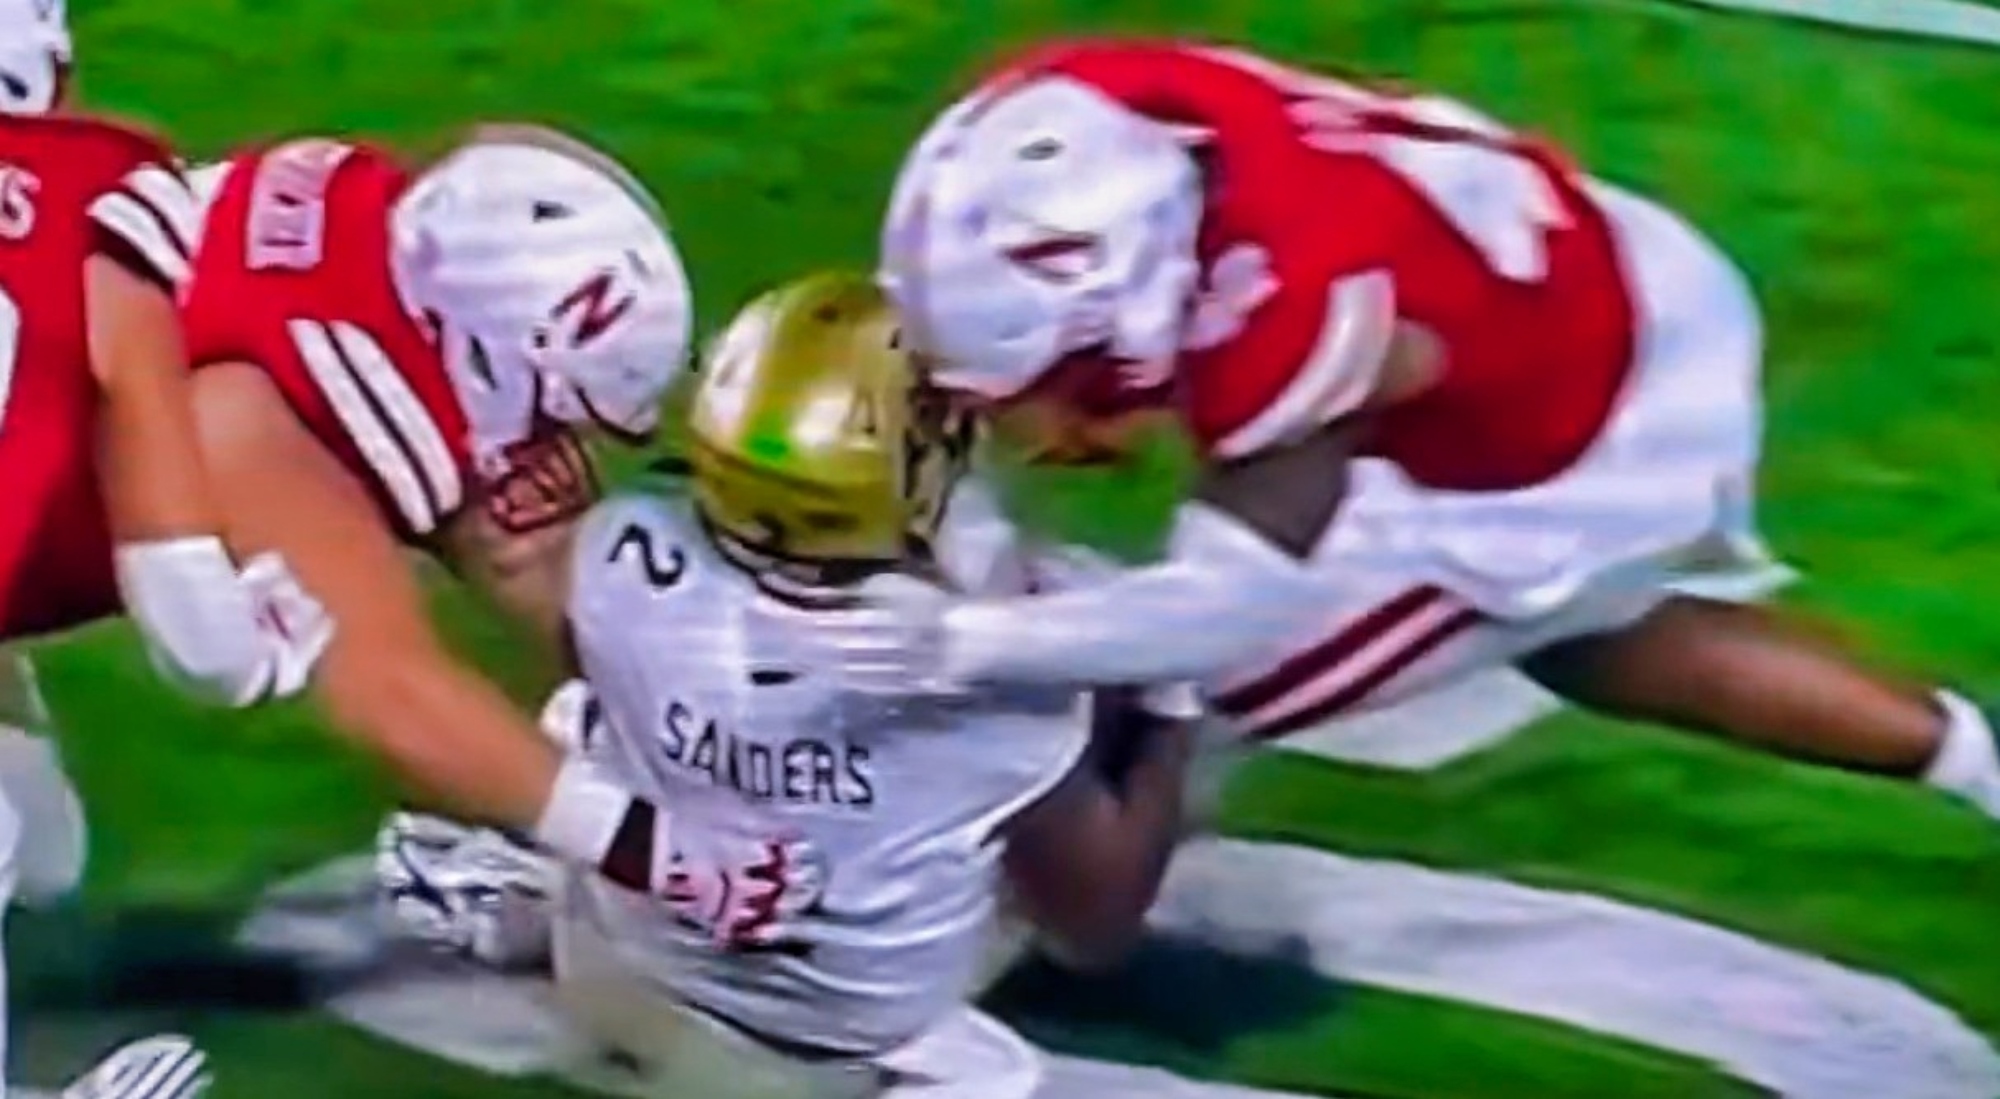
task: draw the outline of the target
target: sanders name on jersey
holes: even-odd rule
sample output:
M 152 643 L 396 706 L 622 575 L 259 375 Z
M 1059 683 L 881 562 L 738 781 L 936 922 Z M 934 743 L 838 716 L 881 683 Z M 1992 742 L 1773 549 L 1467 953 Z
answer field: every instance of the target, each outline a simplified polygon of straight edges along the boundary
M 871 809 L 876 801 L 871 755 L 866 746 L 805 736 L 773 743 L 740 737 L 722 727 L 714 718 L 699 716 L 693 707 L 678 699 L 667 705 L 660 724 L 665 759 L 681 771 L 717 787 L 730 789 L 758 804 L 775 801 L 798 805 L 829 805 L 861 810 Z

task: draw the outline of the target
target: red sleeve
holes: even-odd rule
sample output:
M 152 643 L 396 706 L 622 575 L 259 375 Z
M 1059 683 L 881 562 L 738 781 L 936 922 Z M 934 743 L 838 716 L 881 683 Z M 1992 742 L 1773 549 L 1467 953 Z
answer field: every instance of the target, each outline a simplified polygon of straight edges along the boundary
M 201 204 L 177 161 L 164 145 L 146 136 L 105 123 L 99 123 L 111 152 L 88 211 L 92 232 L 90 254 L 104 256 L 172 294 L 188 280 L 190 259 L 200 231 Z
M 1375 391 L 1397 322 L 1394 286 L 1387 272 L 1377 270 L 1329 274 L 1324 271 L 1281 276 L 1281 284 L 1258 304 L 1242 301 L 1252 311 L 1242 317 L 1217 316 L 1208 322 L 1236 332 L 1211 350 L 1198 355 L 1183 392 L 1188 425 L 1205 453 L 1232 460 L 1286 444 L 1357 410 Z M 1219 309 L 1228 310 L 1229 289 L 1223 287 Z

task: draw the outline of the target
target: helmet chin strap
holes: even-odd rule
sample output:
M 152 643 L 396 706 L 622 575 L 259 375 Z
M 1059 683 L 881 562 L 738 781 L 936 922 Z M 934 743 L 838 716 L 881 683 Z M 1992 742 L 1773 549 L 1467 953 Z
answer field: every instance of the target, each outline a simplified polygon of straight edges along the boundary
M 792 557 L 762 549 L 720 527 L 697 509 L 697 515 L 712 545 L 724 560 L 751 577 L 763 591 L 785 603 L 808 608 L 846 606 L 853 600 L 853 587 L 870 576 L 897 567 L 893 561 L 821 561 Z

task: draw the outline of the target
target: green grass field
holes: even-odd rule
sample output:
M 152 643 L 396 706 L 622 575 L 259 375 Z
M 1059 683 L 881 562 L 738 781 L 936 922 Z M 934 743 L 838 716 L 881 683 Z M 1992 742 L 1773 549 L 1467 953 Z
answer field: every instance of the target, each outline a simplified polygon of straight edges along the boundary
M 1055 31 L 1147 29 L 1229 37 L 1286 57 L 1419 80 L 1563 141 L 1605 176 L 1664 197 L 1715 234 L 1748 267 L 1768 307 L 1771 350 L 1765 520 L 1776 546 L 1810 578 L 1787 598 L 1897 665 L 1944 673 L 1975 689 L 2000 681 L 2000 627 L 1991 616 L 2000 473 L 2000 358 L 1992 325 L 2000 296 L 2000 55 L 1631 0 L 1391 0 L 1346 4 L 1227 0 L 576 0 L 566 5 L 507 0 L 86 0 L 76 5 L 86 98 L 161 123 L 196 157 L 277 133 L 360 132 L 422 151 L 474 118 L 518 117 L 561 125 L 607 145 L 636 166 L 673 212 L 707 325 L 765 284 L 817 265 L 866 263 L 892 168 L 929 111 L 994 52 Z M 1268 756 L 1238 776 L 1229 816 L 1232 830 L 1595 892 L 1701 918 L 1904 980 L 2000 1042 L 2000 834 L 1970 813 L 1913 791 L 1783 765 L 1658 733 L 1564 715 L 1478 757 L 1423 777 Z M 41 665 L 96 831 L 86 903 L 103 911 L 157 903 L 236 912 L 276 878 L 366 841 L 390 788 L 295 707 L 236 719 L 197 713 L 155 689 L 121 627 L 48 646 Z M 1363 989 L 1317 1015 L 1193 1048 L 1141 1023 L 1070 1021 L 1045 1035 L 1106 1056 L 1148 1056 L 1188 1073 L 1277 1086 L 1399 1096 L 1704 1096 L 1742 1093 L 1713 1069 L 1553 1025 Z M 313 1018 L 208 1013 L 185 1020 L 214 1045 L 222 1096 L 548 1095 L 446 1069 Z M 1026 514 L 1081 537 L 1138 549 L 1172 490 L 1170 458 L 1152 468 L 1024 490 Z M 439 612 L 464 643 L 529 698 L 538 675 L 509 658 L 506 632 L 442 592 Z M 71 1025 L 29 1006 L 29 1045 Z M 16 950 L 40 955 L 33 921 L 16 931 Z

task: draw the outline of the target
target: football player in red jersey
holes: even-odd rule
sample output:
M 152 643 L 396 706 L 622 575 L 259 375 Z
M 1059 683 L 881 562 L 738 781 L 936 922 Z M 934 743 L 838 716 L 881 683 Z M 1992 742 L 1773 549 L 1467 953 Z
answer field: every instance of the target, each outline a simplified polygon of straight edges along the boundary
M 139 132 L 65 111 L 64 88 L 72 51 L 62 5 L 54 0 L 0 0 L 0 479 L 8 490 L 0 515 L 0 641 L 21 640 L 124 612 L 132 617 L 162 673 L 214 700 L 240 705 L 299 688 L 325 623 L 273 558 L 241 572 L 220 539 L 220 514 L 200 460 L 174 299 L 199 222 L 199 207 L 168 149 Z M 81 809 L 49 743 L 27 732 L 48 723 L 24 654 L 10 647 L 0 667 L 0 902 L 47 900 L 73 887 L 84 866 Z M 203 1056 L 186 1038 L 163 1036 L 126 1046 L 66 1090 L 64 1095 L 185 1097 L 200 1094 L 209 1084 Z M 280 623 L 271 600 L 282 595 L 299 617 Z M 305 628 L 295 639 L 281 630 L 285 624 Z
M 413 549 L 440 562 L 551 639 L 561 637 L 573 523 L 597 497 L 595 477 L 577 430 L 637 439 L 651 431 L 663 393 L 686 365 L 690 335 L 690 290 L 658 205 L 633 177 L 605 155 L 550 130 L 486 126 L 439 162 L 417 170 L 368 145 L 333 139 L 296 139 L 236 156 L 219 171 L 182 310 L 190 344 L 198 425 L 233 547 L 282 553 L 338 625 L 312 684 L 332 722 L 459 814 L 531 835 L 542 846 L 644 892 L 664 884 L 667 873 L 753 872 L 681 863 L 664 810 L 635 798 L 560 753 L 496 687 L 449 652 L 430 622 Z M 770 856 L 801 866 L 801 854 L 774 841 Z M 756 905 L 770 899 L 737 895 L 730 903 Z
M 1719 735 L 1805 759 L 1930 782 L 2000 816 L 2000 765 L 1985 718 L 1960 696 L 1875 675 L 1742 605 L 1697 597 L 1679 583 L 1687 565 L 1771 568 L 1751 519 L 1761 428 L 1759 312 L 1743 276 L 1713 244 L 1660 205 L 1580 172 L 1561 155 L 1448 98 L 1384 92 L 1295 71 L 1246 53 L 1170 41 L 1060 43 L 1010 67 L 943 114 L 905 162 L 884 232 L 881 275 L 938 387 L 987 410 L 1031 409 L 1069 455 L 1099 453 L 1125 414 L 1149 404 L 1176 410 L 1205 458 L 1195 494 L 1178 511 L 1166 560 L 1094 585 L 1017 600 L 975 602 L 896 584 L 829 634 L 858 676 L 1139 681 L 1199 677 L 1211 703 L 1250 735 L 1268 737 L 1397 699 L 1481 667 L 1513 663 L 1572 702 Z

